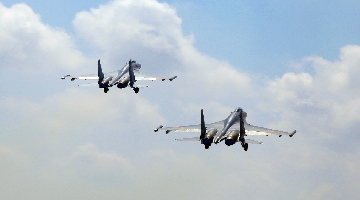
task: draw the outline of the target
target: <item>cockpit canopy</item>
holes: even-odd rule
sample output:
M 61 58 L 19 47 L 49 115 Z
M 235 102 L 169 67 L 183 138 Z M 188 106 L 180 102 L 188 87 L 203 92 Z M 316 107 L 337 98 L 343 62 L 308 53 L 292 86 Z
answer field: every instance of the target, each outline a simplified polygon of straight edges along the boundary
M 239 107 L 235 109 L 235 112 L 239 112 L 243 109 Z

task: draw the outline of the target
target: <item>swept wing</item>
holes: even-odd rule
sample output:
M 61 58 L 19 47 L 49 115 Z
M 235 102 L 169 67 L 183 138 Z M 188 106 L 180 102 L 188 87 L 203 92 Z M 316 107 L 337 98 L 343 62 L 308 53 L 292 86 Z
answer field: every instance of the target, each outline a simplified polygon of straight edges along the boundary
M 94 74 L 93 75 L 77 76 L 73 76 L 67 75 L 60 78 L 63 79 L 71 79 L 71 81 L 73 81 L 77 79 L 90 80 L 98 80 L 98 76 Z
M 244 125 L 245 127 L 246 135 L 276 135 L 280 136 L 285 135 L 292 137 L 296 132 L 297 131 L 293 131 L 292 133 L 276 130 L 255 126 L 245 123 Z M 189 126 L 169 127 L 164 127 L 157 129 L 160 130 L 166 130 L 168 134 L 170 131 L 179 132 L 193 132 L 198 133 L 202 130 L 200 125 L 189 125 Z M 205 125 L 207 129 L 208 130 L 215 129 L 220 130 L 224 128 L 224 121 L 225 120 Z M 235 130 L 239 130 L 239 123 L 234 123 L 234 125 L 228 130 L 230 131 Z
M 193 137 L 191 138 L 175 139 L 177 141 L 201 141 L 199 137 Z M 262 142 L 260 142 L 253 140 L 249 139 L 245 139 L 245 143 L 258 144 L 262 144 Z M 242 141 L 237 141 L 240 142 Z
M 152 80 L 150 81 L 158 80 L 162 80 L 162 81 L 166 80 L 170 80 L 171 81 L 178 77 L 177 76 L 169 77 L 155 76 L 143 74 L 136 70 L 134 70 L 135 79 L 136 81 L 147 80 Z M 68 75 L 61 77 L 61 79 L 70 79 L 73 81 L 77 79 L 88 80 L 97 80 L 99 79 L 98 75 L 94 74 L 89 74 L 91 75 L 72 76 Z M 104 74 L 106 78 L 107 77 L 116 77 L 118 72 L 116 71 L 117 72 L 113 72 Z M 126 76 L 128 76 L 127 74 Z
M 262 127 L 251 125 L 246 122 L 244 124 L 246 135 L 267 135 L 265 136 L 272 135 L 276 135 L 280 136 L 285 135 L 292 137 L 296 132 L 296 130 L 290 133 L 291 132 L 286 132 Z M 224 119 L 223 121 L 217 122 L 209 125 L 209 127 L 215 127 L 212 129 L 217 129 L 219 130 L 224 127 Z M 229 131 L 235 130 L 239 130 L 240 125 L 240 121 L 239 121 L 235 123 L 229 128 Z
M 176 78 L 178 77 L 176 76 L 171 77 L 167 77 L 157 76 L 149 75 L 142 73 L 137 70 L 134 70 L 134 73 L 136 81 L 141 80 L 152 80 L 150 81 L 159 80 L 163 80 L 161 81 L 167 80 L 167 79 L 171 81 L 175 79 Z
M 77 79 L 86 80 L 97 80 L 99 79 L 98 75 L 94 74 L 91 74 L 87 75 L 73 76 L 67 75 L 60 78 L 63 79 L 71 79 L 71 81 L 73 81 Z M 110 77 L 116 77 L 118 73 L 118 71 L 113 71 L 115 72 L 105 73 L 104 76 L 105 78 Z
M 201 141 L 200 137 L 193 137 L 192 138 L 188 138 L 178 139 L 174 139 L 177 141 Z
M 280 136 L 285 135 L 292 137 L 296 132 L 296 130 L 291 133 L 287 132 L 280 131 L 278 130 L 274 130 L 262 127 L 254 126 L 247 123 L 245 123 L 244 126 L 245 126 L 246 134 L 249 135 L 276 135 Z
M 170 127 L 162 127 L 155 130 L 155 131 L 162 130 L 166 130 L 168 134 L 170 131 L 179 132 L 191 132 L 200 133 L 201 131 L 201 125 L 190 125 L 188 126 Z M 220 130 L 223 128 L 224 128 L 224 121 L 225 120 L 209 124 L 205 124 L 207 130 L 215 129 Z

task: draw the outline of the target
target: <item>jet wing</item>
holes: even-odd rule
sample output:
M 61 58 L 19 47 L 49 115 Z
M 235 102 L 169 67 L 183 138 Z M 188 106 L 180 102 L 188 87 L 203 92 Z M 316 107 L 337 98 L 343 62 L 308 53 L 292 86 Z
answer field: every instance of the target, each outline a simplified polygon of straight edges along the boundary
M 73 81 L 77 79 L 88 80 L 98 80 L 99 78 L 97 74 L 88 74 L 90 75 L 85 75 L 75 76 L 67 75 L 60 78 L 63 79 L 71 79 L 71 81 Z M 115 72 L 105 73 L 104 75 L 105 79 L 109 77 L 116 77 L 118 75 L 118 71 L 113 71 Z
M 188 138 L 178 139 L 174 139 L 177 141 L 200 141 L 200 138 L 198 137 L 194 137 L 192 138 Z
M 178 77 L 176 76 L 174 76 L 169 78 L 160 76 L 156 76 L 148 75 L 141 73 L 135 70 L 134 69 L 134 73 L 136 80 L 150 80 L 152 81 L 157 80 L 161 80 L 163 81 L 167 79 L 171 81 L 175 79 L 176 78 Z
M 79 86 L 98 86 L 98 83 L 94 82 L 96 83 L 90 83 L 78 85 Z
M 157 132 L 159 130 L 165 130 L 167 134 L 168 133 L 171 131 L 178 132 L 191 132 L 200 133 L 201 131 L 201 125 L 191 125 L 187 126 L 171 127 L 164 127 L 160 126 L 156 129 L 153 131 Z M 220 130 L 224 127 L 224 121 L 219 121 L 221 122 L 217 122 L 209 124 L 205 124 L 207 130 L 215 129 Z
M 296 133 L 296 130 L 291 133 L 287 132 L 286 132 L 275 130 L 270 129 L 261 127 L 254 126 L 247 123 L 245 123 L 244 126 L 245 126 L 246 134 L 249 135 L 277 135 L 281 136 L 283 135 L 287 135 L 291 137 Z
M 61 77 L 61 79 L 71 79 L 71 81 L 73 81 L 77 79 L 90 80 L 97 80 L 99 79 L 97 75 L 93 74 L 95 75 L 76 76 L 72 76 L 68 75 Z

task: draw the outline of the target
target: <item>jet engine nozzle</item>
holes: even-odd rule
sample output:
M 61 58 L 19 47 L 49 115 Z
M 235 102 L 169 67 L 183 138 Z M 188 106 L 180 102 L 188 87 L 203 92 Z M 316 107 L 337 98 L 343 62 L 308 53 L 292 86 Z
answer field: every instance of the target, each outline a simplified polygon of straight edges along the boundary
M 231 145 L 235 144 L 235 141 L 232 139 L 227 139 L 226 138 L 225 143 L 227 146 L 231 146 Z
M 107 77 L 109 78 L 104 79 L 102 82 L 98 83 L 100 89 L 101 88 L 105 88 L 109 87 L 109 83 L 112 79 L 112 77 Z
M 217 130 L 213 129 L 214 130 L 209 130 L 205 135 L 203 139 L 202 138 L 201 143 L 205 145 L 206 146 L 210 146 L 213 142 L 215 136 L 217 132 Z
M 122 79 L 117 85 L 118 88 L 121 89 L 125 88 L 129 85 L 130 79 L 129 77 Z
M 121 83 L 117 84 L 117 87 L 120 89 L 126 88 L 128 86 L 128 82 L 126 83 Z
M 240 135 L 239 131 L 231 131 L 228 135 L 225 140 L 225 144 L 229 146 L 232 145 L 236 143 L 239 137 L 239 133 Z
M 108 86 L 108 84 L 103 83 L 99 83 L 99 88 L 107 88 Z

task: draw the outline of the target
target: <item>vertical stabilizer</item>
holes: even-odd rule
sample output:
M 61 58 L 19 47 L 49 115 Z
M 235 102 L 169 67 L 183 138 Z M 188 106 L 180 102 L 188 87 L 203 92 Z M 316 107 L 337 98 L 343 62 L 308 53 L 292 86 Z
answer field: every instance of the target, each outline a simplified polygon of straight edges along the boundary
M 206 130 L 204 118 L 203 109 L 201 109 L 201 133 L 200 138 L 201 140 L 205 138 Z
M 244 139 L 245 133 L 245 129 L 244 122 L 243 111 L 241 110 L 239 115 L 240 121 L 240 131 L 239 140 L 243 146 L 245 143 L 245 137 Z
M 98 84 L 100 85 L 104 79 L 104 73 L 102 72 L 102 68 L 100 62 L 100 58 L 98 61 L 98 75 L 99 79 L 98 80 Z
M 248 143 L 246 143 L 246 141 L 244 137 L 245 137 L 245 128 L 244 123 L 243 110 L 241 110 L 240 113 L 240 131 L 239 140 L 241 143 L 241 144 L 245 151 L 249 150 L 248 149 Z
M 241 109 L 240 114 L 240 137 L 244 137 L 245 135 L 245 130 L 244 121 L 243 112 Z
M 129 65 L 129 73 L 130 83 L 129 83 L 131 88 L 135 88 L 134 87 L 135 80 L 134 69 L 130 58 Z

